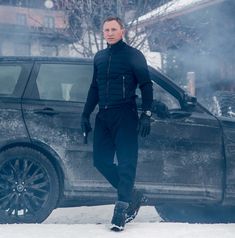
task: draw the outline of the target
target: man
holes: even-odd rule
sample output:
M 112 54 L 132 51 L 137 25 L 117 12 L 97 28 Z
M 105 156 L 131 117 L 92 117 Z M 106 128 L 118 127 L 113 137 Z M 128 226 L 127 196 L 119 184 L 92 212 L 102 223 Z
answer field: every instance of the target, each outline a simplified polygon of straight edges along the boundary
M 107 42 L 107 48 L 98 52 L 94 58 L 94 72 L 92 82 L 88 94 L 86 103 L 82 115 L 81 126 L 84 133 L 88 133 L 91 129 L 89 117 L 96 105 L 99 104 L 99 111 L 96 117 L 94 133 L 93 150 L 93 155 L 94 165 L 118 192 L 118 200 L 115 204 L 114 214 L 111 223 L 111 230 L 120 231 L 124 229 L 125 223 L 134 219 L 140 207 L 143 196 L 141 193 L 133 189 L 134 185 L 137 164 L 138 144 L 138 133 L 145 138 L 150 132 L 150 127 L 151 107 L 153 99 L 153 92 L 146 61 L 142 53 L 136 49 L 129 46 L 123 42 L 124 28 L 120 19 L 116 17 L 108 17 L 103 24 L 103 33 L 104 37 Z M 135 92 L 138 84 L 142 94 L 142 113 L 139 119 L 135 99 L 136 97 Z M 114 156 L 116 154 L 118 165 L 114 165 Z

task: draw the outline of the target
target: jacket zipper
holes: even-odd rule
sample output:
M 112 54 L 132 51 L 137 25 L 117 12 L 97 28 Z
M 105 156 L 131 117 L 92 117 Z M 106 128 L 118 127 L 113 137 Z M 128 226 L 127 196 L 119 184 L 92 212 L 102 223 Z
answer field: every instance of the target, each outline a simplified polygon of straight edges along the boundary
M 125 97 L 125 76 L 123 76 L 123 100 Z
M 109 84 L 109 77 L 110 69 L 111 57 L 111 53 L 109 56 L 108 62 L 107 77 L 106 92 L 106 102 L 105 109 L 109 108 L 108 107 L 107 102 L 108 102 L 108 98 Z

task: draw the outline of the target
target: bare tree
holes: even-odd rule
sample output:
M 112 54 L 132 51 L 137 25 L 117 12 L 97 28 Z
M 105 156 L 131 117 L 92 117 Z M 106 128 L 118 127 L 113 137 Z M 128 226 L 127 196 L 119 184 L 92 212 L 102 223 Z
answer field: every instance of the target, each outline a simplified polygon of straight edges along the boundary
M 134 1 L 119 0 L 54 0 L 55 4 L 61 10 L 65 12 L 69 20 L 67 28 L 73 38 L 73 48 L 81 55 L 85 57 L 91 57 L 99 50 L 105 48 L 106 44 L 103 39 L 101 27 L 104 19 L 109 16 L 118 16 L 125 21 L 126 31 L 125 39 L 127 43 L 140 49 L 141 49 L 146 41 L 146 37 L 148 37 L 151 32 L 144 32 L 143 28 L 139 27 L 138 20 L 139 17 L 148 11 L 161 5 L 162 5 L 170 0 L 160 0 L 156 1 L 146 0 L 132 0 Z

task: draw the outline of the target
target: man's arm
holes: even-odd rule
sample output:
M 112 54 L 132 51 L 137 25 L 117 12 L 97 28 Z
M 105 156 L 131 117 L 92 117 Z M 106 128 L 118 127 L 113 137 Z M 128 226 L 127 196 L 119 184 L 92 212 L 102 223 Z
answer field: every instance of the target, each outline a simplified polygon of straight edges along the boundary
M 152 83 L 150 79 L 149 73 L 146 60 L 144 56 L 140 51 L 136 50 L 135 50 L 132 56 L 132 60 L 133 72 L 138 83 L 141 91 L 142 99 L 142 111 L 143 111 L 139 119 L 138 128 L 138 132 L 142 137 L 146 137 L 150 133 L 151 127 L 150 116 L 151 118 L 151 111 L 153 100 L 153 92 Z
M 132 56 L 132 64 L 133 72 L 138 83 L 141 91 L 142 101 L 142 109 L 143 111 L 147 111 L 151 110 L 153 99 L 153 92 L 152 83 L 150 79 L 149 73 L 146 60 L 144 56 L 140 51 L 136 50 L 135 51 Z
M 86 144 L 88 143 L 87 139 L 88 135 L 88 133 L 92 130 L 90 122 L 90 114 L 92 113 L 98 102 L 98 90 L 96 78 L 97 73 L 95 65 L 94 64 L 94 69 L 92 81 L 88 92 L 87 98 L 82 115 L 81 120 L 81 127 L 83 135 L 84 140 L 84 144 Z
M 83 112 L 83 115 L 89 118 L 90 114 L 92 113 L 96 106 L 98 102 L 98 88 L 96 79 L 97 75 L 97 72 L 95 64 L 94 65 L 94 69 L 92 81 L 89 89 L 86 101 Z

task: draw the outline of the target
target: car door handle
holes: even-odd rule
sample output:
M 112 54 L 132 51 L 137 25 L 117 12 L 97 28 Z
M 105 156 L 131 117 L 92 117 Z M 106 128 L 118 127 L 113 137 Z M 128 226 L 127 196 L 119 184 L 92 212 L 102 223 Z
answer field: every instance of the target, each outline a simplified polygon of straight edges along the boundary
M 54 110 L 55 109 L 51 108 L 45 107 L 47 108 L 39 109 L 34 110 L 34 113 L 39 114 L 54 115 L 59 114 L 59 112 Z

